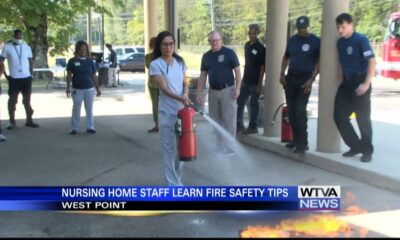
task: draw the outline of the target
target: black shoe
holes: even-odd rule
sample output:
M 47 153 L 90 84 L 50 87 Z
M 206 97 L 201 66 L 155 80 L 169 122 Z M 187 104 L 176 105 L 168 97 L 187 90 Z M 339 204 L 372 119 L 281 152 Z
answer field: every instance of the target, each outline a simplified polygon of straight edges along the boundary
M 243 133 L 244 135 L 245 128 L 242 124 L 242 126 L 238 125 L 236 131 L 238 133 Z
M 305 154 L 306 150 L 302 148 L 295 148 L 293 152 L 297 154 Z
M 256 128 L 248 128 L 242 132 L 247 135 L 248 134 L 258 134 L 258 129 Z
M 96 132 L 96 130 L 92 129 L 87 129 L 87 131 L 86 132 L 90 134 L 95 134 Z
M 307 151 L 309 150 L 309 146 L 307 145 L 305 148 L 306 152 Z
M 372 160 L 372 155 L 370 154 L 363 154 L 361 158 L 361 162 L 371 162 Z
M 16 128 L 16 124 L 14 123 L 9 123 L 9 124 L 6 129 L 11 130 Z
M 291 149 L 297 148 L 296 147 L 296 145 L 292 142 L 285 144 L 285 147 Z
M 40 128 L 38 127 L 40 126 L 32 121 L 28 121 L 30 122 L 26 122 L 25 127 L 36 128 Z
M 361 151 L 357 151 L 357 150 L 350 149 L 350 150 L 342 154 L 343 157 L 352 157 L 360 153 L 361 153 Z
M 71 130 L 70 133 L 72 135 L 76 135 L 77 133 L 77 131 L 75 130 Z

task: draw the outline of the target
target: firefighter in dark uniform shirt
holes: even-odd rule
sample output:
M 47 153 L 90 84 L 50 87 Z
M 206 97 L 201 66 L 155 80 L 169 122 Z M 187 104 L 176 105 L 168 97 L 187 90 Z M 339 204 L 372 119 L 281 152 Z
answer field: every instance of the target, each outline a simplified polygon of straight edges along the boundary
M 354 31 L 352 16 L 347 13 L 342 13 L 336 19 L 337 28 L 342 37 L 337 41 L 337 45 L 341 69 L 342 81 L 337 92 L 334 109 L 334 119 L 338 129 L 346 145 L 351 149 L 343 154 L 344 157 L 352 157 L 362 152 L 361 162 L 370 162 L 372 159 L 373 150 L 372 139 L 372 128 L 370 116 L 371 108 L 370 98 L 371 92 L 371 82 L 375 72 L 376 60 L 367 37 Z M 356 118 L 361 135 L 361 139 L 359 138 L 350 121 L 350 117 L 353 112 L 356 114 Z
M 313 34 L 308 32 L 309 20 L 307 16 L 301 16 L 296 21 L 296 25 L 298 33 L 289 38 L 286 50 L 282 62 L 280 81 L 285 90 L 285 94 L 289 115 L 289 121 L 290 121 L 293 133 L 293 141 L 287 144 L 286 147 L 294 150 L 295 153 L 304 154 L 308 147 L 307 118 L 307 110 L 306 110 L 311 91 L 312 85 L 319 72 L 320 39 Z M 289 66 L 287 75 L 285 77 L 285 72 L 288 65 Z
M 238 122 L 237 131 L 241 131 L 246 134 L 258 133 L 257 124 L 257 119 L 259 111 L 259 100 L 265 69 L 265 46 L 259 41 L 258 36 L 260 29 L 257 24 L 250 24 L 248 33 L 249 37 L 249 41 L 245 45 L 245 63 L 243 79 L 242 80 L 241 93 L 238 99 L 237 118 Z M 250 96 L 250 108 L 249 115 L 250 120 L 248 128 L 244 130 L 243 119 L 243 115 L 245 104 Z

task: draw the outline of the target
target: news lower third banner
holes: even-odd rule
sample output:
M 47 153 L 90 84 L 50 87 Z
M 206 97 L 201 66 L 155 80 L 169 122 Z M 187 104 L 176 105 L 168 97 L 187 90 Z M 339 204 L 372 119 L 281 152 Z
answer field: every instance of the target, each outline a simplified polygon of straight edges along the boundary
M 340 211 L 341 186 L 199 186 L 171 187 L 129 186 L 89 186 L 79 187 L 73 186 L 71 187 L 0 187 L 0 211 L 45 211 L 49 210 L 60 211 L 120 210 L 143 211 L 222 211 L 226 210 L 284 211 L 310 210 L 315 211 Z

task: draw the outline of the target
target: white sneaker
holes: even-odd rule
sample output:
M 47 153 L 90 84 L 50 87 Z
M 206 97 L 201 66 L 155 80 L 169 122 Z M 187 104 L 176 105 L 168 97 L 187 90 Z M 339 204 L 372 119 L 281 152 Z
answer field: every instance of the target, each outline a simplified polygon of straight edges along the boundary
M 0 134 L 0 142 L 2 142 L 6 141 L 6 137 L 2 134 Z

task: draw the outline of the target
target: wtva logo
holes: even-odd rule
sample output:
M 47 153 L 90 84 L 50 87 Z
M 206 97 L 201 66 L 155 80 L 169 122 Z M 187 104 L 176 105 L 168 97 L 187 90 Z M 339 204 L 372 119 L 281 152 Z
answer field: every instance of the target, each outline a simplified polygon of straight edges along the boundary
M 340 198 L 341 196 L 341 187 L 339 186 L 298 186 L 298 198 Z
M 340 206 L 341 188 L 340 186 L 298 186 L 299 210 L 340 210 Z

